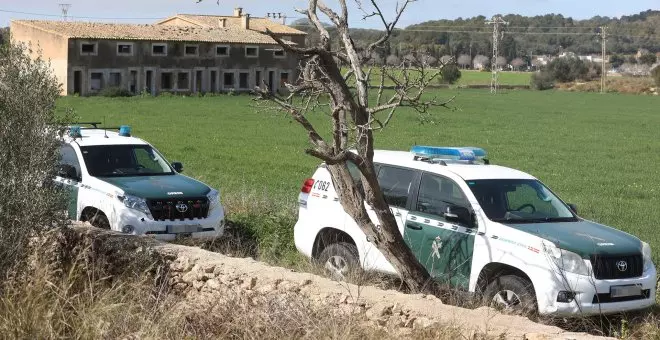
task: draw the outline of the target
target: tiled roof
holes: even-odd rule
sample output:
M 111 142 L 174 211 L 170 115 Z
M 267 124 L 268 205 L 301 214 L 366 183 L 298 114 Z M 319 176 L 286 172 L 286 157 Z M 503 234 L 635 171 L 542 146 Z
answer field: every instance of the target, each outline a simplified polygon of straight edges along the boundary
M 199 14 L 178 14 L 174 16 L 158 22 L 161 23 L 177 17 L 201 26 L 212 27 L 219 27 L 219 23 L 220 19 L 225 19 L 226 27 L 231 27 L 242 28 L 242 18 L 235 16 L 197 15 Z M 267 28 L 277 34 L 300 35 L 306 35 L 306 33 L 288 26 L 273 21 L 267 18 L 253 17 L 249 17 L 249 25 L 250 29 L 256 31 L 264 33 Z
M 11 24 L 22 24 L 70 38 L 93 39 L 126 40 L 178 41 L 258 44 L 277 44 L 272 38 L 258 32 L 231 27 L 223 28 L 215 27 L 175 26 L 144 24 L 122 24 L 79 22 L 51 21 L 37 20 L 14 20 Z

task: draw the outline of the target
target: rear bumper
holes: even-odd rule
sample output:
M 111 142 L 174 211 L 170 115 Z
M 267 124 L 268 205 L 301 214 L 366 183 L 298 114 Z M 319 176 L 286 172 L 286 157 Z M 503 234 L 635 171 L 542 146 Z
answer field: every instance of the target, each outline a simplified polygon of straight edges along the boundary
M 540 313 L 545 314 L 563 316 L 583 316 L 629 312 L 646 309 L 654 305 L 656 297 L 656 269 L 653 267 L 638 278 L 611 280 L 596 280 L 590 277 L 567 273 L 565 283 L 561 285 L 555 285 L 549 292 L 546 306 L 540 305 Z M 639 285 L 645 295 L 634 297 L 612 299 L 610 295 L 611 286 Z M 574 300 L 570 302 L 557 302 L 556 298 L 560 291 L 572 291 L 576 294 Z

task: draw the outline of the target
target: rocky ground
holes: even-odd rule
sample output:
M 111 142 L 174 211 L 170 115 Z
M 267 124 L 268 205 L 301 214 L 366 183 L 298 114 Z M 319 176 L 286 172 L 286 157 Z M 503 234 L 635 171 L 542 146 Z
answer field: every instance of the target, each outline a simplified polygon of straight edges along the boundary
M 419 294 L 411 295 L 392 290 L 383 290 L 370 286 L 361 286 L 339 282 L 315 275 L 267 265 L 249 258 L 234 258 L 196 248 L 159 242 L 147 239 L 124 236 L 91 228 L 87 225 L 78 225 L 73 228 L 80 239 L 93 239 L 96 244 L 113 243 L 114 249 L 126 242 L 126 253 L 148 252 L 165 259 L 164 266 L 165 272 L 163 285 L 186 297 L 180 308 L 206 308 L 212 312 L 214 304 L 230 296 L 240 296 L 255 302 L 266 298 L 270 301 L 304 298 L 308 303 L 330 309 L 339 314 L 353 314 L 362 316 L 365 320 L 394 334 L 402 336 L 414 329 L 430 327 L 436 324 L 447 324 L 460 327 L 468 338 L 478 333 L 510 339 L 606 339 L 582 333 L 569 333 L 557 327 L 535 323 L 526 318 L 501 314 L 487 307 L 467 309 L 444 304 L 434 296 Z M 103 251 L 101 246 L 96 245 L 97 251 Z

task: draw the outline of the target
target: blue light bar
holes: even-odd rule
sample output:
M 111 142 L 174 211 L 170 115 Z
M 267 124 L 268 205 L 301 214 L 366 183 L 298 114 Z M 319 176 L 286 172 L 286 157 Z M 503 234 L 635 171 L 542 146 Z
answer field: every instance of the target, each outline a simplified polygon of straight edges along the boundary
M 476 147 L 446 147 L 424 146 L 413 146 L 410 151 L 412 153 L 416 156 L 425 158 L 443 160 L 441 159 L 450 160 L 455 160 L 468 161 L 483 160 L 487 154 L 484 149 Z
M 120 125 L 119 134 L 120 136 L 129 137 L 131 136 L 131 130 L 130 126 L 126 125 L 122 125 L 121 127 Z
M 76 125 L 74 126 L 70 126 L 69 129 L 69 136 L 73 138 L 82 138 L 81 129 L 81 127 Z

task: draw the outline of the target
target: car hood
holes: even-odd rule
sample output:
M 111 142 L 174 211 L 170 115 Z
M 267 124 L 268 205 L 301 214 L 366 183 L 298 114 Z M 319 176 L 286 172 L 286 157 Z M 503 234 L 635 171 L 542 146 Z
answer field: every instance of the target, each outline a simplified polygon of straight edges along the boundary
M 194 197 L 204 197 L 212 190 L 208 186 L 198 181 L 183 175 L 176 174 L 174 175 L 151 176 L 115 177 L 98 177 L 98 179 L 113 185 L 121 189 L 127 194 L 147 199 L 183 197 L 189 198 Z
M 584 220 L 573 222 L 540 223 L 518 224 L 508 224 L 509 226 L 528 233 L 536 235 L 542 238 L 555 243 L 558 247 L 578 254 L 584 258 L 588 258 L 592 255 L 609 256 L 636 254 L 641 254 L 642 250 L 642 244 L 639 239 L 627 233 L 607 226 L 590 221 Z

